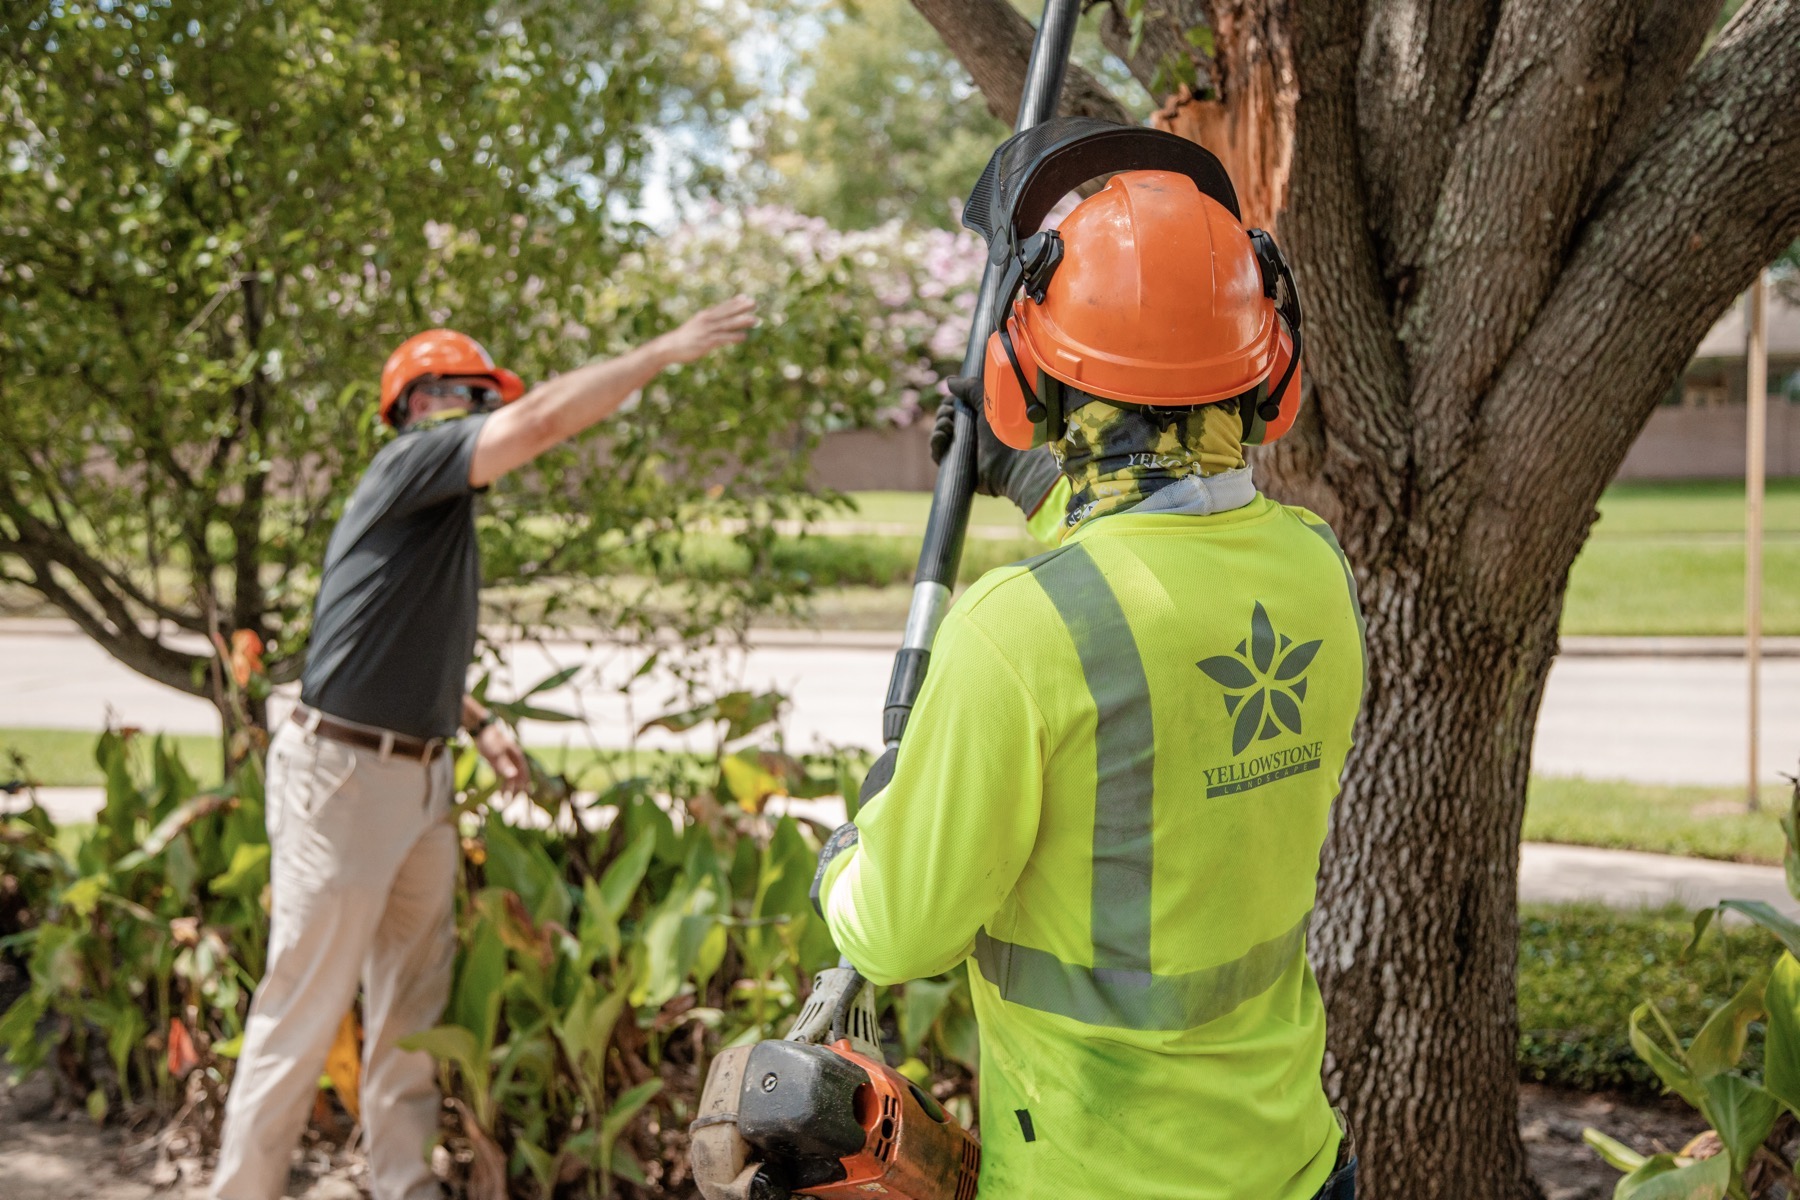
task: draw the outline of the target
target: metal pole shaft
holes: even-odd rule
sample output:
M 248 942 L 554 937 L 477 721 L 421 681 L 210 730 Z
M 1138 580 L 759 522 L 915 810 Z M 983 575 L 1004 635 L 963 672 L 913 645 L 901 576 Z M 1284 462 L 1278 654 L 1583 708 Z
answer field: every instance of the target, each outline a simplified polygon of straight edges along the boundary
M 1753 812 L 1759 809 L 1761 703 L 1760 699 L 1764 515 L 1767 427 L 1767 379 L 1766 290 L 1764 273 L 1759 272 L 1749 291 L 1746 352 L 1747 450 L 1746 483 L 1746 657 L 1748 669 L 1748 809 Z
M 941 462 L 923 540 L 902 646 L 896 657 L 884 710 L 883 735 L 886 745 L 897 746 L 925 677 L 931 648 L 956 582 L 976 482 L 977 414 L 967 401 L 955 400 L 953 441 Z M 1048 0 L 1033 42 L 1015 133 L 1039 124 L 1055 113 L 1081 8 L 1080 0 Z M 990 261 L 984 271 L 960 374 L 973 379 L 981 374 L 987 340 L 992 331 L 990 312 L 999 272 Z

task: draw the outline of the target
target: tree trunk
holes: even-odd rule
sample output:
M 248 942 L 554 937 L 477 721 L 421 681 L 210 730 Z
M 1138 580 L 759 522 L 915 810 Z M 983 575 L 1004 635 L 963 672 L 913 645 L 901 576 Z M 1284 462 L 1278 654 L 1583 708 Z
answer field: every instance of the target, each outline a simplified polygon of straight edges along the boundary
M 1310 949 L 1328 1006 L 1327 1088 L 1354 1117 L 1369 1194 L 1413 1200 L 1534 1195 L 1517 1126 L 1515 969 L 1517 857 L 1533 731 L 1557 636 L 1557 605 L 1545 605 L 1525 620 L 1496 623 L 1488 595 L 1465 586 L 1453 539 L 1445 538 L 1385 561 L 1362 560 L 1359 574 L 1372 670 L 1358 733 L 1326 846 Z M 1495 563 L 1488 588 L 1540 587 L 1544 563 Z
M 1731 297 L 1800 233 L 1800 0 L 1749 0 L 1700 61 L 1694 61 L 1719 4 L 1661 0 L 1465 4 L 1462 0 L 1209 0 L 1217 103 L 1170 103 L 1162 121 L 1222 152 L 1253 195 L 1287 199 L 1277 231 L 1305 295 L 1308 398 L 1292 434 L 1257 457 L 1258 482 L 1278 498 L 1307 505 L 1333 524 L 1357 575 L 1367 623 L 1370 685 L 1323 858 L 1311 948 L 1328 1005 L 1327 1081 L 1356 1126 L 1363 1193 L 1375 1200 L 1514 1200 L 1535 1195 L 1516 1125 L 1516 865 L 1534 727 L 1557 636 L 1566 580 L 1605 487 L 1657 402 Z

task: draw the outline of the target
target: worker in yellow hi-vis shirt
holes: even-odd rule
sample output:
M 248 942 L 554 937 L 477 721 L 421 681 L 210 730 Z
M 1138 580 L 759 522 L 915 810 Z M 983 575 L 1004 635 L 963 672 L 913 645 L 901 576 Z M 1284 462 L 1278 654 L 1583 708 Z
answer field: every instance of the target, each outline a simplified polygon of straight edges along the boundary
M 1299 303 L 1280 251 L 1187 173 L 1150 170 L 1119 173 L 1050 234 L 1011 231 L 1021 298 L 998 323 L 985 374 L 986 422 L 1009 448 L 1051 447 L 1064 480 L 1048 502 L 1066 514 L 1060 544 L 1038 558 L 986 574 L 950 611 L 934 644 L 928 675 L 899 752 L 878 764 L 855 822 L 830 839 L 817 898 L 843 955 L 881 985 L 936 974 L 968 961 L 980 1034 L 981 1200 L 1341 1200 L 1354 1194 L 1354 1160 L 1321 1083 L 1325 1014 L 1304 947 L 1326 827 L 1364 687 L 1364 647 L 1352 576 L 1331 530 L 1317 517 L 1257 493 L 1243 447 L 1285 433 L 1299 401 Z

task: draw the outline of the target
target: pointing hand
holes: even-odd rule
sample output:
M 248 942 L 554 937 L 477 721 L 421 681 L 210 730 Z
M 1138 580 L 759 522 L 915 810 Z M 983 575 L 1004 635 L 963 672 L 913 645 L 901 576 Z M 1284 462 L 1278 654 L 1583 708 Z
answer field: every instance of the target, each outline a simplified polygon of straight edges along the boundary
M 720 347 L 742 342 L 748 330 L 756 323 L 755 302 L 748 297 L 740 296 L 721 304 L 705 309 L 662 338 L 663 347 L 672 363 L 690 363 Z

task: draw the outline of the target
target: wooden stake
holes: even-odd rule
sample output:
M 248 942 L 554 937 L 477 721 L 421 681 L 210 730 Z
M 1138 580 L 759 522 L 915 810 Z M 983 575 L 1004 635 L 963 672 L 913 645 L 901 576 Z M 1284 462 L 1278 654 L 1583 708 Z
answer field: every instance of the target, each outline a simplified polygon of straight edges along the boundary
M 1766 470 L 1767 398 L 1766 288 L 1764 273 L 1759 272 L 1748 293 L 1748 325 L 1745 357 L 1747 414 L 1746 515 L 1746 657 L 1748 669 L 1748 784 L 1747 807 L 1752 813 L 1759 809 L 1760 697 L 1764 499 Z

